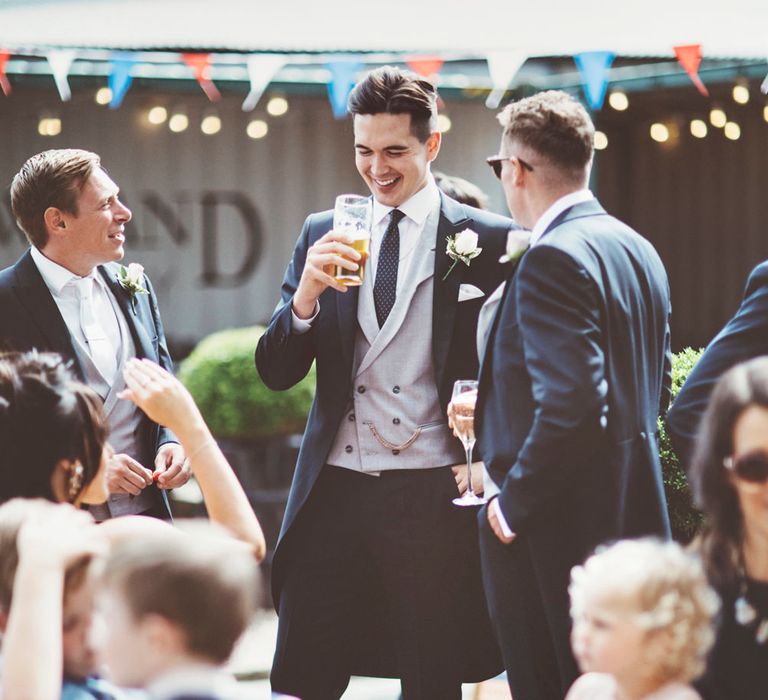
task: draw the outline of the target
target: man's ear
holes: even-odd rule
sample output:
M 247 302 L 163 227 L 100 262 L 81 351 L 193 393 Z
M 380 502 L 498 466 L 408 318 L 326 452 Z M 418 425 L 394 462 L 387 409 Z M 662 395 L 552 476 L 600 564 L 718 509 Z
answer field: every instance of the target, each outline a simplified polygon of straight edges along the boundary
M 438 154 L 440 149 L 441 141 L 441 137 L 442 137 L 440 132 L 432 132 L 429 137 L 426 143 L 427 147 L 428 159 L 430 162 L 434 160 Z
M 48 207 L 45 211 L 43 216 L 46 226 L 49 235 L 56 235 L 66 230 L 67 226 L 66 214 L 56 207 Z
M 172 655 L 183 654 L 187 652 L 187 638 L 180 626 L 159 614 L 149 613 L 141 617 L 140 626 L 143 638 L 158 654 L 163 653 Z

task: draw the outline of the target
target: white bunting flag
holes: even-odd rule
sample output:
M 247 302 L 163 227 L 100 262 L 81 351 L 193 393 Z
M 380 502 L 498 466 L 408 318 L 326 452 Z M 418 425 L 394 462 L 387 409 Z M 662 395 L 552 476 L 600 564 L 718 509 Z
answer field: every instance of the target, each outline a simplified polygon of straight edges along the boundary
M 524 52 L 514 51 L 503 51 L 489 52 L 486 57 L 493 88 L 486 101 L 486 107 L 493 109 L 498 108 L 505 93 L 513 79 L 528 57 Z
M 54 50 L 47 53 L 47 58 L 52 70 L 54 79 L 62 101 L 68 101 L 71 97 L 71 91 L 68 82 L 67 77 L 72 64 L 76 56 L 75 50 Z
M 246 112 L 251 111 L 255 108 L 263 93 L 276 74 L 285 65 L 286 60 L 285 56 L 272 54 L 256 54 L 248 57 L 247 62 L 251 88 L 242 105 L 242 111 Z

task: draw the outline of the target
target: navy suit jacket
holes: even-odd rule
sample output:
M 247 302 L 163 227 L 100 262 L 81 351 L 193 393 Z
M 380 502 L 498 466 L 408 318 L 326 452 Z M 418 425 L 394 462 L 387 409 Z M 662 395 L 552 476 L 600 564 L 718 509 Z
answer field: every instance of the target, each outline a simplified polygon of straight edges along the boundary
M 673 447 L 682 466 L 688 470 L 693 456 L 695 440 L 701 418 L 706 409 L 711 394 L 719 378 L 734 365 L 768 353 L 768 260 L 757 266 L 751 273 L 748 279 L 742 303 L 734 316 L 711 342 L 685 382 L 666 417 L 666 424 Z
M 69 331 L 53 298 L 30 254 L 28 249 L 13 266 L 0 271 L 0 350 L 26 351 L 32 349 L 58 353 L 72 363 L 72 368 L 80 380 L 84 382 L 84 374 L 77 357 Z M 149 293 L 136 295 L 136 312 L 132 308 L 128 293 L 118 282 L 119 264 L 109 263 L 97 268 L 117 300 L 132 335 L 138 357 L 150 359 L 172 372 L 173 366 L 168 351 L 155 295 L 149 279 L 145 276 L 145 284 Z M 146 416 L 141 427 L 139 462 L 152 471 L 157 448 L 167 442 L 176 441 L 175 437 L 168 429 L 151 422 Z M 157 497 L 157 506 L 163 508 L 160 492 L 152 485 Z
M 353 357 L 357 322 L 358 286 L 343 294 L 329 288 L 320 297 L 320 313 L 309 332 L 293 335 L 291 304 L 301 276 L 308 248 L 332 228 L 332 211 L 310 215 L 306 220 L 283 281 L 281 299 L 256 350 L 256 365 L 265 385 L 274 390 L 285 390 L 305 377 L 314 360 L 317 364 L 317 388 L 301 447 L 273 565 L 272 583 L 275 600 L 279 600 L 283 542 L 325 463 L 352 391 Z M 510 219 L 468 207 L 442 195 L 442 202 L 436 240 L 432 326 L 432 352 L 436 383 L 441 403 L 447 407 L 455 379 L 477 376 L 478 365 L 475 340 L 478 312 L 484 300 L 503 280 L 503 268 L 497 261 L 504 251 L 507 231 L 513 224 Z M 442 281 L 452 262 L 445 252 L 445 238 L 469 227 L 478 234 L 482 253 L 467 266 L 461 263 Z M 485 292 L 485 297 L 458 303 L 459 286 L 463 283 L 472 284 Z
M 491 477 L 501 489 L 499 500 L 503 514 L 522 544 L 527 542 L 539 578 L 564 591 L 569 569 L 601 541 L 643 535 L 668 535 L 669 528 L 656 441 L 656 418 L 668 402 L 670 377 L 669 294 L 666 272 L 655 250 L 645 239 L 606 213 L 595 200 L 575 205 L 556 218 L 539 242 L 525 253 L 506 288 L 493 325 L 481 369 L 476 421 L 477 438 Z

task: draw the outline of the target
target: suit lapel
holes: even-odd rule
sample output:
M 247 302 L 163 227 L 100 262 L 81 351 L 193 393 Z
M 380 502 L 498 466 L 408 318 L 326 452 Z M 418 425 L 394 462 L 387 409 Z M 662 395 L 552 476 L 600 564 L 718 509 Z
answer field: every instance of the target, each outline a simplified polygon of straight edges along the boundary
M 460 262 L 456 265 L 445 280 L 443 280 L 453 262 L 445 252 L 447 238 L 471 226 L 471 220 L 467 217 L 463 206 L 441 194 L 441 205 L 440 218 L 437 230 L 435 249 L 435 269 L 433 283 L 432 349 L 436 380 L 438 388 L 443 384 L 448 355 L 455 322 L 460 285 L 467 270 L 466 266 Z
M 150 316 L 148 295 L 140 294 L 136 295 L 136 311 L 133 310 L 128 293 L 119 282 L 113 265 L 99 265 L 98 270 L 108 285 L 122 312 L 132 336 L 137 352 L 137 356 L 147 358 L 157 362 L 158 357 L 148 330 L 147 320 Z
M 52 296 L 28 250 L 16 265 L 16 279 L 17 283 L 15 291 L 17 297 L 37 326 L 41 334 L 45 339 L 47 348 L 74 360 L 76 368 L 81 378 L 84 374 L 73 345 L 70 333 Z

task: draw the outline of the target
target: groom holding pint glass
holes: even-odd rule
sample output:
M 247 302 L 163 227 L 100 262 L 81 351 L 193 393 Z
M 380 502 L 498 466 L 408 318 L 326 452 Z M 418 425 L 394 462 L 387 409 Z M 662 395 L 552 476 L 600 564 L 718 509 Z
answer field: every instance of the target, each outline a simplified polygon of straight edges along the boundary
M 301 448 L 273 565 L 273 593 L 280 620 L 272 678 L 272 690 L 310 700 L 341 697 L 352 674 L 401 678 L 404 700 L 459 700 L 462 681 L 476 681 L 495 675 L 501 668 L 488 621 L 479 572 L 476 510 L 451 504 L 466 485 L 462 446 L 448 427 L 445 414 L 455 380 L 476 377 L 478 364 L 475 340 L 478 313 L 485 297 L 503 280 L 499 262 L 511 220 L 456 203 L 438 191 L 429 168 L 440 148 L 435 89 L 430 82 L 396 68 L 386 67 L 370 72 L 351 92 L 356 167 L 372 194 L 369 257 L 361 281 L 335 277 L 333 265 L 353 275 L 364 260 L 347 231 L 334 229 L 332 211 L 311 214 L 304 224 L 283 281 L 281 299 L 256 352 L 256 364 L 265 383 L 275 391 L 295 385 L 316 362 L 318 386 Z M 446 253 L 447 241 L 468 229 L 461 241 L 477 240 L 471 264 L 457 263 Z

